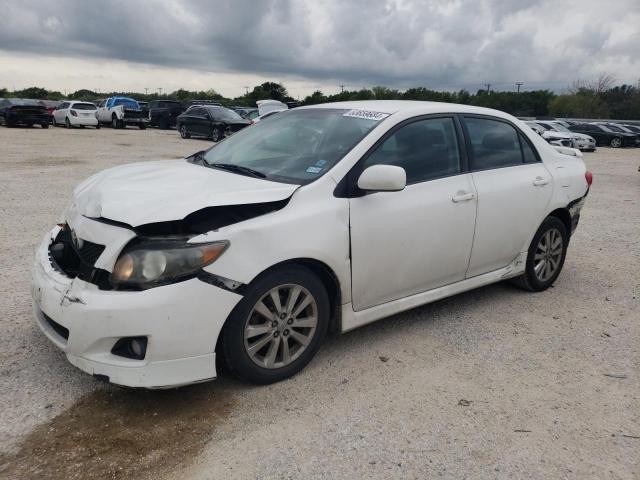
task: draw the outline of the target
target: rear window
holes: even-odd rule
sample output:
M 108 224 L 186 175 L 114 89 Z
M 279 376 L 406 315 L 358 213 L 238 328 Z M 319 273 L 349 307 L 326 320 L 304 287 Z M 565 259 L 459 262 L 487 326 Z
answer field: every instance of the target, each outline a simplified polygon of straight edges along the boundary
M 72 105 L 72 108 L 76 110 L 96 110 L 96 106 L 90 103 L 76 103 Z
M 469 135 L 472 153 L 471 164 L 473 170 L 482 170 L 519 165 L 523 163 L 523 154 L 521 149 L 519 135 L 514 127 L 504 122 L 485 118 L 465 117 L 465 121 Z
M 219 119 L 226 121 L 238 121 L 243 119 L 239 114 L 229 109 L 222 107 L 205 107 L 211 113 L 214 118 Z

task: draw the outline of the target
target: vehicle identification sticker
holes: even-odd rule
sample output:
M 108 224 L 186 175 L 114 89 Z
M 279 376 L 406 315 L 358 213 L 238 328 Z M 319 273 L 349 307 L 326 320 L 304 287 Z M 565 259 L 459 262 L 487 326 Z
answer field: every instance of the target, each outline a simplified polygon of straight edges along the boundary
M 367 110 L 352 109 L 344 114 L 342 116 L 349 117 L 359 118 L 377 121 L 383 120 L 385 118 L 389 116 L 389 114 L 385 113 Z
M 316 174 L 321 172 L 322 168 L 321 167 L 317 167 L 311 166 L 312 167 L 308 167 L 306 170 L 307 173 L 312 173 Z

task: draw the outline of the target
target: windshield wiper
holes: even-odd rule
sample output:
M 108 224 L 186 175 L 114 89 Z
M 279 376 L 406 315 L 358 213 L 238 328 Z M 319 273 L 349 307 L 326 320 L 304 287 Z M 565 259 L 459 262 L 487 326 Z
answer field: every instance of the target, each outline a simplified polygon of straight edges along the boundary
M 234 164 L 222 163 L 213 163 L 207 165 L 213 168 L 217 168 L 230 171 L 249 176 L 260 178 L 265 178 L 268 176 L 263 173 L 248 167 L 238 165 Z

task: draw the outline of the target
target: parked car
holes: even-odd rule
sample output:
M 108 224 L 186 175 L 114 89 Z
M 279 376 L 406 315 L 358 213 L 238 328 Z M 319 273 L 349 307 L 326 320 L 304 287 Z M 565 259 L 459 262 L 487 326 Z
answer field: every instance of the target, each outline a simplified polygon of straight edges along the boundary
M 581 150 L 582 151 L 588 151 L 592 152 L 596 150 L 596 140 L 591 136 L 571 131 L 564 124 L 557 121 L 537 121 L 535 122 L 547 131 L 552 131 L 571 135 L 573 142 L 573 147 Z
M 98 105 L 97 117 L 99 122 L 105 124 L 109 124 L 114 128 L 124 128 L 127 126 L 137 126 L 141 129 L 145 129 L 149 122 L 148 115 L 140 109 L 138 102 L 134 99 L 127 97 L 112 97 L 102 101 Z
M 640 126 L 636 125 L 626 124 L 622 124 L 622 126 L 634 133 L 639 134 L 640 134 Z
M 592 137 L 596 140 L 596 145 L 601 146 L 609 146 L 616 148 L 631 146 L 635 146 L 635 136 L 631 134 L 619 132 L 615 132 L 605 126 L 601 125 L 585 123 L 568 126 L 571 131 L 588 135 Z
M 87 126 L 91 126 L 97 129 L 100 127 L 97 117 L 97 108 L 95 104 L 89 102 L 75 101 L 63 101 L 53 113 L 53 126 L 64 126 L 67 128 L 78 126 L 82 127 Z
M 234 133 L 251 124 L 251 121 L 242 118 L 235 112 L 224 107 L 208 105 L 201 106 L 193 106 L 177 117 L 177 127 L 180 133 L 181 137 L 185 139 L 194 136 L 210 138 L 215 142 L 221 141 L 224 137 Z
M 526 124 L 533 130 L 537 133 L 549 143 L 553 145 L 574 148 L 574 141 L 572 135 L 545 129 L 544 127 L 537 122 L 531 121 L 527 121 Z
M 152 100 L 149 105 L 149 126 L 158 127 L 165 130 L 176 126 L 177 117 L 183 112 L 183 106 L 181 102 L 168 100 Z
M 146 114 L 148 115 L 149 109 L 149 102 L 139 101 L 138 102 L 139 108 Z
M 6 98 L 0 101 L 0 124 L 9 127 L 21 125 L 28 127 L 38 124 L 43 128 L 48 128 L 49 124 L 49 115 L 47 109 L 40 101 L 36 100 L 13 98 Z
M 629 134 L 634 135 L 635 139 L 635 145 L 636 147 L 640 146 L 640 135 L 632 130 L 624 126 L 617 124 L 609 122 L 594 122 L 594 124 L 602 126 L 614 132 L 621 133 L 625 133 Z
M 39 102 L 45 106 L 49 115 L 49 122 L 52 123 L 53 119 L 53 111 L 62 103 L 61 101 L 53 100 L 39 100 Z
M 277 111 L 270 111 L 262 115 L 255 116 L 254 118 L 247 118 L 253 122 L 251 123 L 256 123 L 261 121 L 267 118 L 272 117 L 282 112 L 280 111 L 275 110 Z
M 219 143 L 184 160 L 148 162 L 120 166 L 98 173 L 78 186 L 60 224 L 48 232 L 36 252 L 32 290 L 38 327 L 80 369 L 113 383 L 137 387 L 172 387 L 216 378 L 216 359 L 244 380 L 264 384 L 286 379 L 302 369 L 315 356 L 328 329 L 344 332 L 404 310 L 509 278 L 530 291 L 542 291 L 551 286 L 559 275 L 592 180 L 577 150 L 551 146 L 512 116 L 490 109 L 434 102 L 370 101 L 335 103 L 297 108 L 245 129 Z

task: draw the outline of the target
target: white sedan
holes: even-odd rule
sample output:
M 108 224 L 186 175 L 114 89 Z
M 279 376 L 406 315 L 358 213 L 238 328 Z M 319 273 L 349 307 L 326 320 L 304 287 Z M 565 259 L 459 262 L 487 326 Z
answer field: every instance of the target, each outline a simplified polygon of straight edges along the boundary
M 97 107 L 93 103 L 78 101 L 63 101 L 53 112 L 53 126 L 64 126 L 67 128 L 78 126 L 82 127 L 87 126 L 91 126 L 96 128 L 100 128 L 96 115 L 97 113 Z
M 184 160 L 138 163 L 113 168 L 92 176 L 76 188 L 63 221 L 48 232 L 36 253 L 32 289 L 36 321 L 41 330 L 79 369 L 119 385 L 155 388 L 172 387 L 216 378 L 216 357 L 242 379 L 262 384 L 283 380 L 301 370 L 313 358 L 328 331 L 348 331 L 390 315 L 507 278 L 530 291 L 545 291 L 558 278 L 592 178 L 576 149 L 551 146 L 514 117 L 495 110 L 442 103 L 395 101 L 369 101 L 326 104 L 292 109 L 244 130 Z

